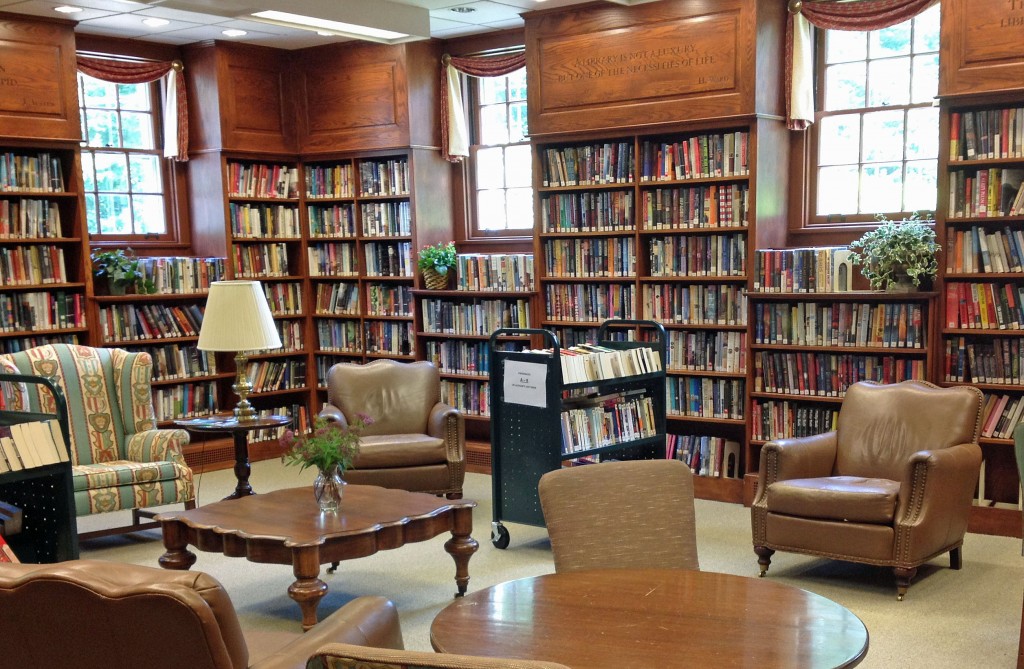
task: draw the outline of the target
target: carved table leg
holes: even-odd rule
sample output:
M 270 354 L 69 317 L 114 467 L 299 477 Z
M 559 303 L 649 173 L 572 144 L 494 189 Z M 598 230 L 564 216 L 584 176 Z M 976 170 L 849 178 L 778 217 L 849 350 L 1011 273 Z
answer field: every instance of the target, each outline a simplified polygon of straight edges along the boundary
M 465 595 L 468 586 L 469 578 L 468 564 L 471 557 L 478 549 L 479 545 L 477 541 L 470 536 L 472 528 L 472 506 L 453 509 L 453 519 L 452 538 L 445 543 L 444 548 L 454 559 L 456 566 L 456 574 L 455 578 L 458 590 L 454 597 L 461 597 Z
M 319 550 L 317 546 L 308 546 L 293 549 L 293 573 L 297 580 L 288 587 L 288 595 L 299 604 L 302 612 L 302 622 L 303 630 L 307 631 L 317 623 L 317 609 L 319 602 L 326 594 L 328 590 L 328 585 L 318 578 L 320 570 L 319 557 Z
M 897 601 L 903 601 L 909 587 L 911 581 L 918 571 L 918 567 L 908 568 L 897 567 L 893 569 L 896 578 L 898 591 L 897 596 Z
M 183 523 L 174 521 L 161 522 L 163 541 L 166 551 L 158 560 L 161 567 L 168 569 L 187 570 L 196 562 L 196 555 L 187 550 L 187 536 L 186 527 Z
M 224 499 L 236 499 L 255 494 L 249 482 L 251 470 L 248 451 L 247 431 L 243 429 L 236 429 L 233 433 L 235 459 L 234 472 L 236 479 L 236 489 Z

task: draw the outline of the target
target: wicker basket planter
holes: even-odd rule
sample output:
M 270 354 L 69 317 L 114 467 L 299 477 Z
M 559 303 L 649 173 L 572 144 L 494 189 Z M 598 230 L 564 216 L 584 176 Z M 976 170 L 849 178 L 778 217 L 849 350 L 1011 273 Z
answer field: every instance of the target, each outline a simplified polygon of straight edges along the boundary
M 450 280 L 453 275 L 453 271 L 451 270 L 444 274 L 439 273 L 436 269 L 432 268 L 423 269 L 423 275 L 425 287 L 432 290 L 443 290 L 449 287 Z

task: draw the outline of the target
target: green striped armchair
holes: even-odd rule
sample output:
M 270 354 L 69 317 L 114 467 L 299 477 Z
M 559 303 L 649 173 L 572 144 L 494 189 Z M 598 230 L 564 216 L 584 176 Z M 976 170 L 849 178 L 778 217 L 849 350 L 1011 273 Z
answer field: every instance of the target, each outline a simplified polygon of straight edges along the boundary
M 182 451 L 189 441 L 188 433 L 180 429 L 156 429 L 151 389 L 153 362 L 149 353 L 63 344 L 50 344 L 11 354 L 0 355 L 0 371 L 49 377 L 63 392 L 67 401 L 75 507 L 78 516 L 132 509 L 133 525 L 79 535 L 84 538 L 151 527 L 152 523 L 140 524 L 140 516 L 152 516 L 142 509 L 175 503 L 184 503 L 187 509 L 196 507 L 192 472 L 185 462 Z M 12 410 L 55 412 L 53 396 L 42 385 L 17 384 L 6 389 L 5 404 Z

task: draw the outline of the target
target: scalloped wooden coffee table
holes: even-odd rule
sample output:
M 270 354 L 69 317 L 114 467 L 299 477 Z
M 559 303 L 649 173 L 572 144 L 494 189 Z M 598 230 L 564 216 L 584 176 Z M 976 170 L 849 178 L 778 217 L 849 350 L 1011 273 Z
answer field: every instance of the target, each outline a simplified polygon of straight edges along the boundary
M 341 508 L 337 514 L 321 514 L 310 487 L 286 489 L 217 502 L 191 510 L 158 514 L 166 551 L 158 560 L 163 568 L 186 570 L 196 562 L 196 555 L 186 548 L 190 545 L 207 552 L 220 552 L 229 557 L 243 557 L 255 563 L 291 564 L 297 580 L 288 587 L 288 595 L 300 605 L 304 631 L 316 624 L 318 604 L 329 588 L 319 577 L 320 565 L 372 555 L 380 550 L 395 549 L 407 543 L 425 541 L 450 530 L 452 537 L 443 545 L 456 564 L 457 597 L 464 596 L 469 582 L 468 561 L 478 548 L 478 542 L 471 537 L 473 500 L 449 500 L 431 495 L 371 486 L 346 485 Z

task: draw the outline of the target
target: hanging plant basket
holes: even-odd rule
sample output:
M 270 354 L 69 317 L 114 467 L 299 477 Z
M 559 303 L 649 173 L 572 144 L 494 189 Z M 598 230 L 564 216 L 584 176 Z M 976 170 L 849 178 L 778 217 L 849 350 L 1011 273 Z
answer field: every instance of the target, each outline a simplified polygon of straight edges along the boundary
M 423 272 L 424 283 L 426 288 L 432 290 L 443 290 L 448 288 L 451 274 L 451 271 L 444 274 L 439 273 L 435 268 L 425 268 Z

